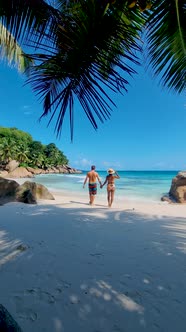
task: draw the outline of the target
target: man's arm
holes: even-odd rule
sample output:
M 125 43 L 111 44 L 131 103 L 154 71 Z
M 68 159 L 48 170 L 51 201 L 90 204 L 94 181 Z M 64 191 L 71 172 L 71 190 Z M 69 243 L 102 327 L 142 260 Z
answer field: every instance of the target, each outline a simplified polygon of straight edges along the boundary
M 87 173 L 85 180 L 84 181 L 83 188 L 84 188 L 86 183 L 88 179 L 88 175 Z
M 108 178 L 107 176 L 104 182 L 101 186 L 101 188 L 107 183 L 108 179 Z
M 100 186 L 102 186 L 102 183 L 100 178 L 98 174 L 97 173 L 97 178 L 99 182 Z

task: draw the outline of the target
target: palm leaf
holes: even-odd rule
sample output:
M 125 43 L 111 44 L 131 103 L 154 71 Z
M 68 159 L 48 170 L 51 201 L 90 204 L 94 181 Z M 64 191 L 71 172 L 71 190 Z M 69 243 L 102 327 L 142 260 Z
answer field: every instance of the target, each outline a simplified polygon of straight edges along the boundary
M 47 34 L 45 37 L 45 44 L 42 39 L 38 45 L 38 49 L 43 51 L 32 55 L 38 65 L 32 68 L 31 76 L 27 82 L 31 84 L 34 90 L 43 101 L 44 109 L 43 116 L 51 114 L 50 122 L 59 112 L 57 119 L 56 128 L 57 134 L 60 135 L 64 118 L 68 109 L 70 116 L 71 135 L 73 135 L 73 106 L 76 98 L 84 110 L 86 115 L 95 129 L 98 127 L 97 120 L 102 122 L 109 118 L 113 107 L 115 106 L 107 91 L 111 90 L 117 93 L 127 89 L 128 81 L 128 77 L 134 74 L 135 70 L 129 64 L 138 64 L 136 52 L 140 50 L 140 42 L 137 38 L 142 20 L 136 11 L 129 11 L 126 0 L 106 10 L 104 6 L 100 6 L 100 2 L 96 0 L 88 1 L 81 0 L 77 2 L 69 1 L 69 6 L 64 2 L 64 6 L 61 5 L 61 17 L 56 17 L 57 27 L 54 35 L 47 40 Z
M 22 72 L 28 71 L 28 69 L 33 62 L 33 60 L 26 55 L 21 48 L 14 38 L 4 26 L 3 26 L 0 21 L 0 58 L 3 59 L 8 60 L 9 65 L 12 65 L 17 66 L 18 69 Z
M 181 92 L 185 89 L 186 45 L 185 23 L 186 19 L 186 7 L 185 0 L 138 0 L 134 1 L 128 0 L 117 1 L 95 0 L 55 0 L 55 8 L 49 5 L 47 0 L 0 0 L 1 44 L 1 48 L 10 61 L 30 59 L 36 62 L 31 68 L 31 75 L 27 83 L 31 84 L 34 91 L 43 103 L 43 116 L 50 115 L 49 123 L 57 116 L 55 129 L 60 136 L 64 119 L 68 110 L 70 119 L 71 139 L 73 135 L 74 104 L 77 99 L 95 130 L 98 126 L 97 120 L 102 122 L 110 117 L 114 104 L 110 95 L 110 91 L 117 93 L 127 91 L 129 76 L 136 74 L 134 68 L 138 62 L 137 52 L 141 50 L 141 34 L 145 22 L 147 22 L 147 29 L 148 53 L 149 61 L 156 75 L 160 75 L 162 83 L 169 88 Z M 18 47 L 26 48 L 28 54 L 28 47 L 33 47 L 34 51 L 27 57 Z M 145 8 L 149 8 L 152 3 L 151 12 L 143 12 Z
M 44 37 L 46 32 L 51 35 L 55 32 L 55 16 L 57 16 L 58 10 L 47 4 L 47 2 L 43 0 L 0 0 L 0 19 L 2 23 L 14 37 L 18 42 L 26 44 L 30 39 L 35 41 L 35 45 L 37 48 L 37 43 Z
M 148 39 L 148 49 L 150 57 L 149 60 L 154 71 L 155 75 L 161 76 L 161 80 L 162 84 L 170 89 L 174 89 L 176 92 L 180 93 L 185 90 L 186 86 L 186 22 L 186 5 L 185 0 L 165 0 L 161 1 L 155 0 L 152 7 L 153 11 L 148 20 L 147 41 Z

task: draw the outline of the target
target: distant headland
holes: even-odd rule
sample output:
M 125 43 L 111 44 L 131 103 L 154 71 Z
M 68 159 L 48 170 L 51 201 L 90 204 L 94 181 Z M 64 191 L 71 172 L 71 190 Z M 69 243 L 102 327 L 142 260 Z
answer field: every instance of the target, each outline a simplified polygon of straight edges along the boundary
M 10 128 L 0 127 L 0 176 L 3 177 L 17 178 L 24 177 L 33 177 L 39 174 L 45 174 L 60 173 L 65 174 L 82 173 L 82 171 L 69 166 L 69 161 L 62 151 L 58 149 L 54 143 L 52 143 L 45 145 L 39 141 L 35 141 L 30 134 L 20 130 L 16 128 Z

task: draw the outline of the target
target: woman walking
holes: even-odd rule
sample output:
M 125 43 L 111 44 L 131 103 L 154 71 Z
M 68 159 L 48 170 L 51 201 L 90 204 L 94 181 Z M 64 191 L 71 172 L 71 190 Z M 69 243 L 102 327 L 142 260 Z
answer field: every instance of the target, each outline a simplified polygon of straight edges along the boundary
M 115 187 L 115 179 L 119 179 L 120 177 L 117 173 L 117 172 L 110 168 L 107 172 L 108 172 L 108 176 L 107 174 L 106 178 L 104 182 L 100 187 L 103 188 L 104 185 L 107 184 L 107 194 L 108 206 L 111 207 L 114 199 Z

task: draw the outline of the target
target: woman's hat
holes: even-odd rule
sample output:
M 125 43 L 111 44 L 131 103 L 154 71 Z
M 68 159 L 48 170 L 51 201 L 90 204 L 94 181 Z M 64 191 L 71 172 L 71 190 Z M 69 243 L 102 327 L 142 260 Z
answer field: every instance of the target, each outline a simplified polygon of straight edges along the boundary
M 108 172 L 110 174 L 114 174 L 115 172 L 112 168 L 108 169 L 107 173 Z

